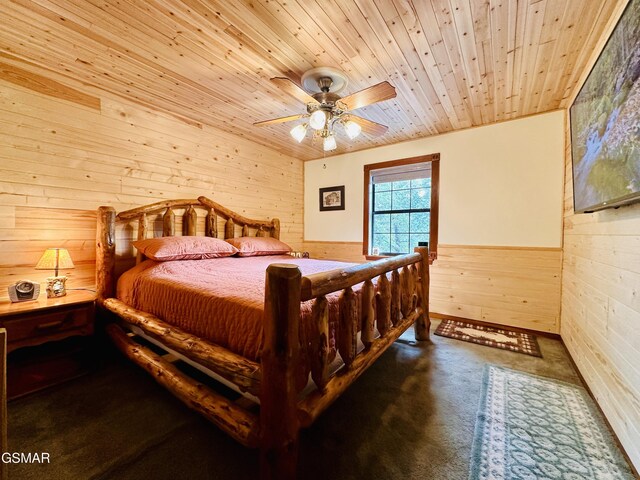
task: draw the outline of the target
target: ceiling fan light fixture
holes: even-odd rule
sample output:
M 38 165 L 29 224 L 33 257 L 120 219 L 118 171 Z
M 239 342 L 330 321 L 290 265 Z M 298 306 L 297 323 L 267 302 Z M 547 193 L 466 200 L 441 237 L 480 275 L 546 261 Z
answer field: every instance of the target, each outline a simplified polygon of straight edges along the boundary
M 349 120 L 343 123 L 346 135 L 352 140 L 359 136 L 362 130 L 361 126 L 357 123 L 353 121 Z
M 386 80 L 345 96 L 337 94 L 348 84 L 345 73 L 330 67 L 317 67 L 304 73 L 301 78 L 301 84 L 286 77 L 275 77 L 270 79 L 281 90 L 306 105 L 306 113 L 292 115 L 256 122 L 254 126 L 266 126 L 288 122 L 299 121 L 304 118 L 303 123 L 292 128 L 289 134 L 300 144 L 311 130 L 312 143 L 319 144 L 322 138 L 324 152 L 337 149 L 335 134 L 342 128 L 350 140 L 354 140 L 364 130 L 368 136 L 375 137 L 385 134 L 389 127 L 350 113 L 351 111 L 363 108 L 376 103 L 396 98 L 396 89 Z M 336 128 L 336 123 L 343 125 Z
M 309 119 L 309 124 L 312 128 L 316 130 L 320 130 L 324 129 L 327 121 L 327 113 L 323 110 L 317 110 L 312 113 Z
M 307 130 L 307 125 L 305 122 L 304 124 L 300 124 L 291 129 L 290 133 L 293 138 L 299 143 L 305 138 Z
M 332 133 L 331 135 L 326 136 L 323 140 L 323 150 L 326 151 L 331 151 L 336 149 L 337 145 L 335 137 Z

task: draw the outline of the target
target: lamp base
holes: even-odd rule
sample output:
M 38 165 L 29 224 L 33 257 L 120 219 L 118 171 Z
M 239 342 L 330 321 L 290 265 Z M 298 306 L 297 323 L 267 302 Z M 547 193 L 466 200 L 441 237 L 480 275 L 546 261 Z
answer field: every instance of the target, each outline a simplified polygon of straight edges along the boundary
M 58 276 L 56 277 L 49 277 L 46 279 L 47 283 L 46 290 L 48 298 L 52 298 L 61 297 L 66 295 L 66 289 L 65 285 L 67 278 L 66 276 Z

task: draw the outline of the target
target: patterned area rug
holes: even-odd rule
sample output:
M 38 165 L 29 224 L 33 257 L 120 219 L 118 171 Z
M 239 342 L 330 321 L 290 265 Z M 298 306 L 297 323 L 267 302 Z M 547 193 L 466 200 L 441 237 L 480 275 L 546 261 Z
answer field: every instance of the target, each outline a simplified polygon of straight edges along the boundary
M 488 365 L 485 370 L 482 398 L 477 418 L 469 480 L 534 480 L 538 479 L 587 480 L 592 479 L 625 480 L 634 478 L 628 466 L 591 399 L 582 387 L 554 380 Z
M 526 354 L 539 357 L 542 357 L 536 337 L 530 334 L 468 323 L 454 320 L 450 320 L 444 319 L 440 324 L 434 333 L 438 335 L 465 341 Z

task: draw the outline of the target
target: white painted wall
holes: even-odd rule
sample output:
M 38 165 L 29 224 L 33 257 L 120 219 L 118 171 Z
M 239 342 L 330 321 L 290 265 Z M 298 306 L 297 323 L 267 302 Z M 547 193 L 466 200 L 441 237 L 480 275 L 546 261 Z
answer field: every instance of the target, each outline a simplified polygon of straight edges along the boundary
M 363 203 L 363 165 L 440 152 L 440 211 L 439 244 L 556 247 L 561 247 L 564 163 L 564 115 L 562 110 L 520 119 L 337 156 L 305 163 L 304 231 L 306 241 L 362 241 Z M 318 188 L 345 184 L 345 211 L 319 212 Z

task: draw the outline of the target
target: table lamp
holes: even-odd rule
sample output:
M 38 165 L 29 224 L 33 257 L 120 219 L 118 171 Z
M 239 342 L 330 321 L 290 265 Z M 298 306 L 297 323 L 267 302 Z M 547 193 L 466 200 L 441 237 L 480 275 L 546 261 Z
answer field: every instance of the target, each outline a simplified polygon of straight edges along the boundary
M 54 277 L 47 277 L 47 285 L 46 289 L 48 298 L 59 297 L 66 295 L 65 283 L 68 277 L 64 276 L 58 276 L 59 269 L 68 269 L 75 268 L 67 249 L 61 248 L 49 248 L 44 253 L 37 264 L 35 268 L 42 270 L 54 270 Z

